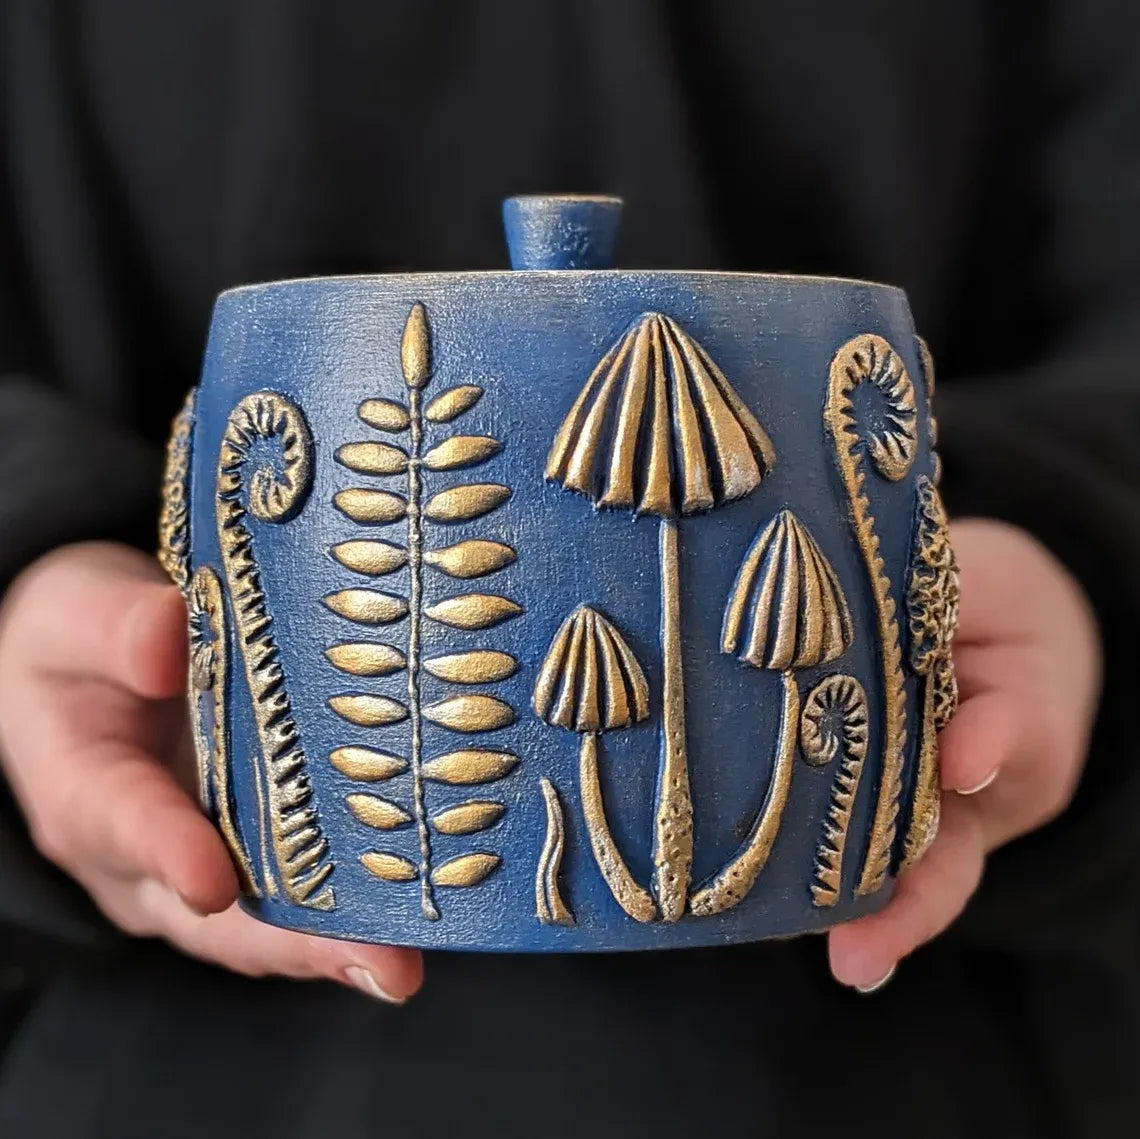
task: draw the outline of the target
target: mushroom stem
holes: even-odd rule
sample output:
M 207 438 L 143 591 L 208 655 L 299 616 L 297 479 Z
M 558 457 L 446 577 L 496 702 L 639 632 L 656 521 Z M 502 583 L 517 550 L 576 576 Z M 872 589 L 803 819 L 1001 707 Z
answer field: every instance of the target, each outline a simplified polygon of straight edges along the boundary
M 680 617 L 679 546 L 678 525 L 675 519 L 663 517 L 660 524 L 659 543 L 661 590 L 661 619 L 660 634 L 663 662 L 663 726 L 655 821 L 654 862 L 654 888 L 664 921 L 677 921 L 684 914 L 693 851 L 692 808 L 687 761 Z
M 579 752 L 579 769 L 580 791 L 583 813 L 592 850 L 600 872 L 616 901 L 629 916 L 640 922 L 651 922 L 656 916 L 656 907 L 650 893 L 636 882 L 624 861 L 610 832 L 605 814 L 598 772 L 598 749 L 599 733 L 590 732 L 582 734 Z
M 800 710 L 800 698 L 793 670 L 783 671 L 783 700 L 778 751 L 766 800 L 747 841 L 735 857 L 705 886 L 695 892 L 690 901 L 691 912 L 699 916 L 709 916 L 734 907 L 748 894 L 769 857 L 779 829 L 788 797 L 794 766 Z
M 941 796 L 935 716 L 935 684 L 932 674 L 922 676 L 923 696 L 921 737 L 910 818 L 904 842 L 903 858 L 900 869 L 907 870 L 917 862 L 936 836 L 940 817 Z

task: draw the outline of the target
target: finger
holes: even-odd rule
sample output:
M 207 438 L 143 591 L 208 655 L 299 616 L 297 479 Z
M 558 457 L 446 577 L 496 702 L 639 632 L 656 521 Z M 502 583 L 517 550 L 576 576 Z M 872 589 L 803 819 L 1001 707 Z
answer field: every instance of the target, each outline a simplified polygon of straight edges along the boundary
M 149 755 L 131 745 L 111 740 L 98 742 L 74 753 L 65 768 L 67 781 L 59 784 L 51 795 L 33 795 L 28 819 L 43 851 L 88 886 L 96 875 L 111 875 L 121 879 L 156 879 L 169 887 L 199 913 L 213 913 L 227 908 L 236 898 L 237 882 L 232 864 L 217 832 L 171 775 Z
M 137 904 L 146 911 L 156 931 L 192 955 L 250 976 L 282 975 L 300 979 L 327 979 L 354 987 L 378 999 L 400 1004 L 419 990 L 423 980 L 422 954 L 415 950 L 384 946 L 373 946 L 307 935 L 266 924 L 252 918 L 235 905 L 222 912 L 204 918 L 191 912 L 176 896 L 157 882 L 140 883 L 136 893 Z
M 829 935 L 829 954 L 832 973 L 841 984 L 868 989 L 881 982 L 909 952 L 940 934 L 959 914 L 980 882 L 984 858 L 982 837 L 976 811 L 970 802 L 951 795 L 944 796 L 940 832 L 921 861 L 898 881 L 894 897 L 882 911 L 834 928 Z
M 156 699 L 173 696 L 183 688 L 186 668 L 185 608 L 178 590 L 164 579 L 153 559 L 135 551 L 97 545 L 70 551 L 68 557 L 47 558 L 21 589 L 43 598 L 43 605 L 26 596 L 20 612 L 30 614 L 19 632 L 22 658 L 28 663 L 54 673 L 104 677 L 142 697 Z
M 942 787 L 968 795 L 984 789 L 992 782 L 1003 765 L 1010 761 L 1019 745 L 1024 718 L 1020 712 L 1016 698 L 1007 692 L 989 690 L 978 693 L 963 702 L 950 722 L 939 734 L 939 755 Z

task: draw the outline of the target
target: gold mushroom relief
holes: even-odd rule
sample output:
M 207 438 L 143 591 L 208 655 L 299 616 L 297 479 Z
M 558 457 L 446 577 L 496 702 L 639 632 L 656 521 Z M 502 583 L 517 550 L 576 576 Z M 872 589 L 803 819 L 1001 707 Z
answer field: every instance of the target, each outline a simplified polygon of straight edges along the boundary
M 627 728 L 649 717 L 649 686 L 639 663 L 617 629 L 599 613 L 582 605 L 566 619 L 554 637 L 535 681 L 534 710 L 545 722 L 579 734 L 579 788 L 583 815 L 595 862 L 614 899 L 629 916 L 640 922 L 653 921 L 658 909 L 651 894 L 634 879 L 615 842 L 606 817 L 597 765 L 602 733 Z
M 668 316 L 650 312 L 640 317 L 614 344 L 591 373 L 556 434 L 546 464 L 545 477 L 590 498 L 596 506 L 658 516 L 663 674 L 661 759 L 654 827 L 654 887 L 663 920 L 675 921 L 684 914 L 689 886 L 693 844 L 681 646 L 680 517 L 705 512 L 753 492 L 776 459 L 768 436 L 704 348 Z
M 850 647 L 853 637 L 852 619 L 838 577 L 811 534 L 789 510 L 783 510 L 764 528 L 744 557 L 725 610 L 721 649 L 756 668 L 778 672 L 782 677 L 783 699 L 776 756 L 767 796 L 744 844 L 728 863 L 691 896 L 690 911 L 699 916 L 715 915 L 736 905 L 749 893 L 771 854 L 789 795 L 800 728 L 800 698 L 794 671 L 815 667 L 834 661 Z
M 917 449 L 917 415 L 915 391 L 903 361 L 887 341 L 876 334 L 860 334 L 841 347 L 831 362 L 823 420 L 835 450 L 836 463 L 848 497 L 852 529 L 867 572 L 875 604 L 884 701 L 880 782 L 868 848 L 855 892 L 865 895 L 878 891 L 886 880 L 896 833 L 906 742 L 906 699 L 896 608 L 865 486 L 865 450 L 878 473 L 890 481 L 899 481 L 910 471 Z M 886 406 L 881 424 L 860 434 L 852 395 L 861 384 L 869 384 L 879 392 Z
M 354 537 L 331 545 L 330 556 L 347 571 L 375 580 L 407 570 L 407 593 L 355 586 L 327 594 L 323 604 L 337 616 L 356 625 L 387 630 L 379 640 L 360 635 L 339 639 L 325 650 L 329 665 L 343 673 L 361 679 L 406 675 L 400 697 L 382 692 L 348 692 L 331 695 L 328 706 L 345 722 L 367 731 L 407 724 L 407 757 L 359 743 L 333 748 L 329 762 L 345 779 L 374 786 L 411 775 L 410 792 L 403 801 L 371 791 L 350 792 L 344 802 L 356 821 L 383 834 L 415 829 L 416 860 L 395 851 L 367 851 L 360 861 L 375 878 L 386 883 L 419 883 L 420 912 L 429 921 L 440 917 L 434 889 L 475 887 L 500 866 L 500 856 L 487 851 L 467 852 L 437 863 L 432 835 L 450 838 L 484 833 L 500 823 L 508 807 L 501 799 L 477 798 L 447 803 L 429 812 L 426 783 L 455 787 L 488 784 L 509 775 L 519 760 L 513 753 L 491 748 L 467 748 L 425 758 L 424 733 L 427 724 L 465 735 L 498 731 L 515 722 L 515 710 L 505 701 L 487 692 L 455 691 L 429 703 L 424 698 L 424 677 L 466 688 L 496 684 L 514 675 L 519 663 L 510 653 L 480 646 L 456 645 L 452 651 L 425 656 L 423 629 L 426 621 L 460 634 L 482 633 L 522 614 L 522 606 L 498 593 L 479 590 L 429 599 L 429 570 L 448 580 L 484 579 L 514 564 L 517 552 L 503 541 L 472 537 L 439 546 L 430 543 L 428 524 L 444 526 L 472 522 L 498 509 L 512 496 L 509 486 L 491 482 L 460 483 L 429 493 L 426 477 L 481 465 L 501 453 L 503 442 L 485 434 L 456 434 L 430 441 L 429 432 L 470 412 L 485 393 L 473 383 L 449 388 L 425 403 L 425 391 L 433 376 L 431 332 L 425 307 L 418 303 L 411 307 L 400 341 L 400 366 L 408 402 L 376 397 L 361 402 L 357 416 L 367 427 L 402 439 L 349 441 L 335 451 L 337 464 L 363 478 L 402 480 L 395 490 L 369 485 L 346 487 L 335 492 L 332 503 L 350 521 L 369 528 L 404 525 L 402 537 Z
M 919 677 L 923 693 L 919 755 L 908 828 L 904 840 L 903 869 L 913 866 L 937 834 L 941 794 L 938 763 L 937 732 L 950 720 L 957 706 L 957 686 L 951 654 L 952 639 L 957 625 L 960 589 L 958 567 L 949 538 L 949 525 L 941 497 L 932 479 L 921 475 L 916 482 L 916 510 L 915 543 L 908 586 L 907 604 L 910 627 L 910 664 Z

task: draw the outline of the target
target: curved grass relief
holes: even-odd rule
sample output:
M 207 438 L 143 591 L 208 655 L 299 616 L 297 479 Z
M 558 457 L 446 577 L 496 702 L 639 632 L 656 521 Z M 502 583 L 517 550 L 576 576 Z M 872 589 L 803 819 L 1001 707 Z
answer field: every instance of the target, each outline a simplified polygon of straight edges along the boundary
M 801 712 L 800 745 L 805 761 L 813 766 L 825 766 L 841 755 L 841 761 L 833 782 L 822 842 L 818 847 L 815 864 L 815 880 L 811 887 L 813 903 L 819 907 L 833 906 L 838 900 L 841 887 L 843 860 L 853 807 L 868 746 L 868 708 L 865 690 L 856 678 L 842 673 L 823 678 L 809 693 Z
M 957 705 L 957 686 L 951 654 L 952 640 L 957 626 L 960 590 L 958 566 L 950 543 L 948 519 L 938 490 L 932 478 L 920 476 L 916 483 L 916 532 L 907 597 L 910 631 L 910 664 L 920 679 L 923 695 L 921 729 L 918 764 L 907 830 L 904 841 L 902 868 L 907 869 L 915 864 L 936 836 L 940 817 L 941 800 L 937 732 L 949 721 Z
M 227 701 L 228 675 L 227 629 L 222 586 L 217 574 L 209 566 L 202 566 L 192 575 L 187 592 L 189 623 L 189 704 L 198 772 L 199 800 L 204 810 L 213 813 L 236 870 L 242 892 L 253 897 L 261 897 L 249 855 L 237 827 L 229 766 Z M 206 731 L 205 716 L 210 717 L 210 731 Z
M 424 677 L 466 687 L 499 683 L 515 673 L 519 662 L 510 654 L 464 642 L 440 656 L 425 658 L 423 630 L 426 620 L 463 634 L 486 631 L 522 614 L 522 607 L 506 596 L 482 591 L 428 598 L 436 581 L 428 572 L 453 580 L 483 579 L 515 563 L 516 551 L 502 542 L 472 537 L 435 546 L 431 527 L 467 523 L 495 511 L 510 498 L 511 488 L 497 483 L 465 483 L 433 489 L 434 476 L 481 465 L 499 454 L 504 444 L 491 436 L 464 434 L 430 438 L 435 427 L 457 420 L 481 399 L 483 388 L 469 384 L 447 389 L 424 404 L 433 369 L 431 336 L 425 307 L 418 303 L 411 307 L 401 337 L 400 364 L 408 400 L 367 399 L 357 408 L 361 422 L 394 438 L 346 442 L 334 454 L 339 465 L 366 478 L 401 479 L 395 491 L 368 486 L 347 487 L 334 494 L 334 505 L 351 521 L 370 528 L 405 524 L 404 541 L 370 536 L 341 541 L 330 549 L 331 557 L 351 572 L 377 579 L 407 568 L 407 595 L 371 588 L 343 589 L 324 598 L 325 605 L 341 618 L 363 626 L 391 626 L 382 640 L 347 638 L 325 649 L 330 665 L 351 677 L 374 678 L 404 672 L 406 681 L 401 697 L 360 691 L 330 696 L 330 709 L 355 727 L 375 730 L 407 721 L 411 731 L 406 758 L 352 743 L 332 750 L 329 761 L 348 779 L 374 783 L 410 775 L 411 788 L 404 801 L 357 792 L 346 796 L 346 805 L 358 822 L 378 830 L 415 829 L 417 860 L 392 851 L 369 851 L 360 860 L 373 877 L 388 883 L 418 882 L 421 915 L 429 921 L 440 918 L 435 887 L 465 888 L 478 885 L 500 865 L 499 856 L 485 850 L 461 855 L 436 866 L 432 835 L 455 837 L 488 832 L 500 822 L 508 807 L 499 799 L 473 799 L 429 808 L 427 784 L 472 785 L 504 778 L 519 760 L 510 753 L 474 747 L 427 759 L 424 755 L 424 726 L 429 723 L 463 734 L 494 732 L 515 722 L 514 708 L 487 692 L 454 692 L 430 703 L 424 699 Z
M 627 728 L 648 717 L 648 684 L 641 667 L 618 630 L 603 616 L 587 606 L 580 606 L 565 620 L 554 637 L 535 682 L 534 711 L 547 723 L 580 734 L 579 773 L 581 805 L 590 843 L 597 867 L 618 905 L 634 920 L 648 923 L 657 917 L 657 907 L 651 894 L 635 880 L 619 850 L 608 825 L 598 771 L 599 740 L 603 732 Z
M 562 806 L 557 790 L 548 778 L 544 777 L 539 780 L 546 813 L 546 828 L 544 841 L 537 866 L 535 883 L 536 901 L 536 914 L 542 924 L 575 925 L 575 918 L 562 897 L 559 878 L 565 843 L 565 833 Z
M 636 515 L 656 515 L 659 521 L 660 635 L 663 669 L 661 754 L 654 824 L 654 888 L 664 921 L 676 921 L 685 913 L 693 850 L 693 825 L 685 720 L 682 646 L 679 518 L 705 512 L 753 492 L 776 460 L 770 438 L 704 348 L 671 318 L 651 311 L 636 318 L 592 371 L 556 433 L 545 467 L 545 477 L 590 498 L 598 508 L 629 509 Z
M 283 895 L 290 903 L 323 910 L 335 908 L 335 893 L 326 881 L 333 869 L 314 804 L 306 757 L 293 715 L 248 523 L 248 515 L 265 524 L 289 522 L 302 508 L 312 482 L 312 442 L 302 411 L 278 392 L 262 391 L 243 398 L 229 415 L 220 450 L 217 473 L 216 514 L 219 543 L 262 755 L 257 781 L 262 805 L 259 816 L 263 849 L 271 849 L 273 866 L 265 865 L 265 891 L 271 896 Z M 250 449 L 257 441 L 275 441 L 280 449 L 280 472 L 267 464 L 251 470 Z
M 896 832 L 906 736 L 906 700 L 896 610 L 865 485 L 864 453 L 868 453 L 875 468 L 886 479 L 897 482 L 909 472 L 917 450 L 917 419 L 914 387 L 902 361 L 887 341 L 875 334 L 860 334 L 841 347 L 831 362 L 823 420 L 835 448 L 836 462 L 848 497 L 853 531 L 866 568 L 875 603 L 884 696 L 883 735 L 879 788 L 869 842 L 856 891 L 861 896 L 878 891 L 886 879 Z M 861 435 L 857 426 L 853 401 L 854 390 L 866 382 L 876 387 L 887 405 L 882 427 Z
M 782 700 L 778 744 L 768 792 L 748 837 L 728 863 L 691 896 L 690 909 L 697 916 L 709 916 L 734 907 L 748 895 L 772 853 L 789 795 L 800 727 L 800 698 L 795 672 L 834 661 L 850 647 L 853 639 L 852 619 L 839 579 L 812 535 L 791 511 L 783 510 L 759 533 L 744 558 L 725 608 L 721 649 L 753 667 L 781 674 Z

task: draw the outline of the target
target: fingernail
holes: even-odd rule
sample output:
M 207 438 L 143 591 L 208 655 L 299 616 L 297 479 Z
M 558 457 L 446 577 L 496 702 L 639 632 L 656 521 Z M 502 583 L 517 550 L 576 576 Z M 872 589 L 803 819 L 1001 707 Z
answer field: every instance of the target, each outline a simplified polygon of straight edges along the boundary
M 969 796 L 978 793 L 991 785 L 998 776 L 1000 768 L 994 767 L 984 778 L 974 785 L 968 788 L 958 789 L 958 794 L 965 796 Z
M 405 1003 L 406 998 L 396 997 L 383 988 L 372 973 L 364 967 L 354 965 L 348 967 L 343 971 L 346 982 L 371 998 L 380 1000 L 390 1004 L 401 1005 Z
M 881 978 L 876 981 L 869 984 L 853 986 L 854 990 L 862 995 L 869 995 L 879 991 L 887 985 L 895 975 L 897 968 L 897 962 L 890 967 L 890 968 Z

